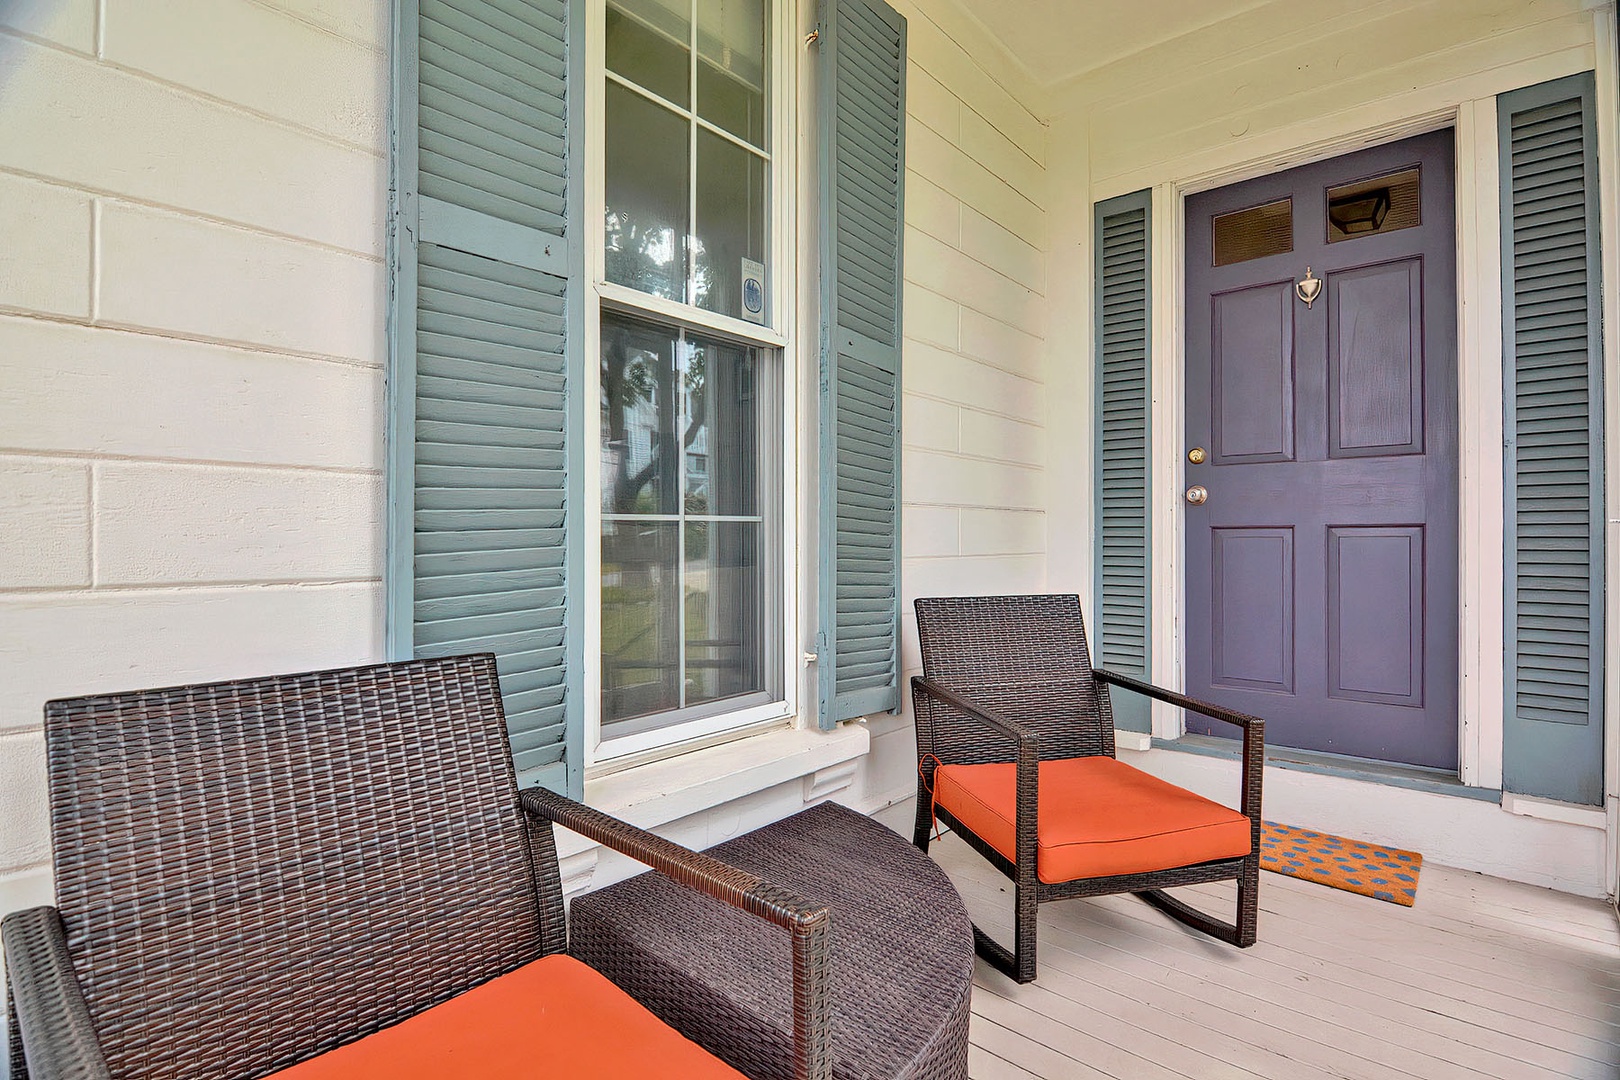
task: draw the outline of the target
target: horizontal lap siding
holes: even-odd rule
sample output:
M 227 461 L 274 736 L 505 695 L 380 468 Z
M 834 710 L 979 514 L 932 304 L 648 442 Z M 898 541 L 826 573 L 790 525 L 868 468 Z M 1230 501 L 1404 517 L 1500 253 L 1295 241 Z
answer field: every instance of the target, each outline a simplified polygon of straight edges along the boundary
M 5 434 L 0 456 L 0 689 L 0 911 L 50 900 L 42 703 L 53 698 L 374 662 L 381 659 L 381 442 L 387 101 L 387 5 L 261 4 L 246 0 L 109 0 L 0 3 L 0 404 Z M 212 42 L 246 42 L 223 64 Z

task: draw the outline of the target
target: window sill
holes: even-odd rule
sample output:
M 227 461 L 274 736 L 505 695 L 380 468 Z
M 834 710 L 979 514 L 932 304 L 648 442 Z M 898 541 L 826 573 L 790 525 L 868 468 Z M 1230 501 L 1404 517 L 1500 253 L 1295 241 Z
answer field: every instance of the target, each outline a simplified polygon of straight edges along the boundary
M 846 724 L 832 731 L 780 729 L 634 767 L 586 781 L 584 801 L 592 807 L 643 829 L 654 829 L 743 797 L 860 758 L 868 752 L 871 737 L 863 724 Z M 586 839 L 563 830 L 558 836 L 559 853 L 564 857 L 598 846 Z

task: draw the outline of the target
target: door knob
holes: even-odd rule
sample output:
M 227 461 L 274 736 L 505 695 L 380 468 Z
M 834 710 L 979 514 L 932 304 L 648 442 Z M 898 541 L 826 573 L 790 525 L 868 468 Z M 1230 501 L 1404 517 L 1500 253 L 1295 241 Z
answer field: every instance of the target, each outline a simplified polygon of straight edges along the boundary
M 1202 447 L 1196 446 L 1187 451 L 1187 460 L 1192 464 L 1202 464 L 1206 459 L 1206 450 Z
M 1188 488 L 1185 493 L 1185 497 L 1187 502 L 1193 505 L 1202 505 L 1207 501 L 1208 495 L 1207 489 L 1201 485 L 1195 485 Z

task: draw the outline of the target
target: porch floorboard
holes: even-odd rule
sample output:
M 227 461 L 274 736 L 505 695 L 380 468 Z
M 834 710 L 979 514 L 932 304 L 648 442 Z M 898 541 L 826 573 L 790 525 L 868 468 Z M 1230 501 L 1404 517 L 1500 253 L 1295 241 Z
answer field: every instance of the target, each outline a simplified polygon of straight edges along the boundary
M 1586 1078 L 1608 1080 L 1620 1075 L 1620 924 L 1607 904 L 1448 868 L 1425 864 L 1416 907 L 1407 909 L 1268 873 L 1262 875 L 1260 943 L 1242 951 L 1200 937 L 1130 896 L 1052 903 L 1041 907 L 1039 979 L 1021 988 L 980 961 L 976 966 L 970 1059 L 973 1080 L 1047 1080 L 1260 1077 L 1288 1080 L 1307 1078 Z M 1002 940 L 1011 940 L 1011 885 L 962 842 L 948 835 L 930 849 L 960 889 L 975 921 Z M 1179 890 L 1217 913 L 1235 902 L 1232 883 Z

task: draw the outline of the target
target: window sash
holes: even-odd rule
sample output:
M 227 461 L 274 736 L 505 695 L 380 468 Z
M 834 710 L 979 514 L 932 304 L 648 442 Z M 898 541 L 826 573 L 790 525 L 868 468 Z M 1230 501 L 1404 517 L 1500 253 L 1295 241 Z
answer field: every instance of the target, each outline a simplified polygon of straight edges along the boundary
M 780 555 L 783 484 L 780 454 L 782 360 L 777 350 L 713 339 L 712 335 L 647 320 L 638 314 L 617 319 L 669 335 L 674 352 L 671 394 L 655 403 L 660 415 L 655 429 L 663 431 L 666 408 L 676 459 L 664 464 L 670 469 L 677 512 L 633 513 L 598 509 L 598 544 L 605 543 L 607 525 L 676 525 L 674 545 L 677 613 L 674 666 L 679 704 L 673 708 L 616 719 L 606 717 L 605 693 L 598 699 L 603 739 L 611 740 L 727 713 L 733 713 L 783 700 L 782 685 L 787 676 L 781 661 L 785 583 Z M 760 689 L 713 700 L 688 703 L 687 692 L 693 646 L 687 635 L 689 555 L 686 549 L 689 525 L 738 523 L 758 525 L 754 543 L 758 558 L 753 571 L 758 590 Z M 754 497 L 757 514 L 690 513 L 686 511 L 689 453 L 686 437 L 691 417 L 685 383 L 694 344 L 746 348 L 752 356 L 753 411 L 759 449 Z M 709 414 L 709 437 L 714 437 L 726 417 Z M 605 649 L 596 668 L 605 674 L 608 665 Z M 710 377 L 720 380 L 719 368 L 710 368 Z

